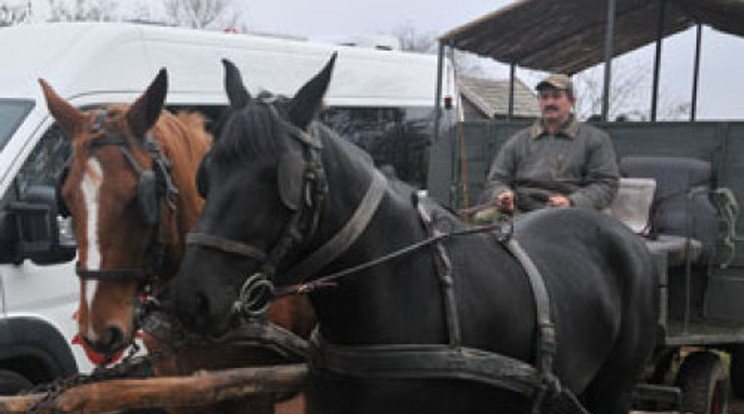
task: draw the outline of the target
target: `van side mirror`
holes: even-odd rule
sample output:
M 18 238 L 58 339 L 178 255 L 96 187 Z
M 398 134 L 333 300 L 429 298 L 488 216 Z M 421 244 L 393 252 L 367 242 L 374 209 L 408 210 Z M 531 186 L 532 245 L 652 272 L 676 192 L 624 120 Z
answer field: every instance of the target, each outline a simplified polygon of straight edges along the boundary
M 10 202 L 6 210 L 0 214 L 0 245 L 7 247 L 0 257 L 0 262 L 7 263 L 20 263 L 25 259 L 29 259 L 38 264 L 51 264 L 69 261 L 75 257 L 76 251 L 76 246 L 73 239 L 60 237 L 60 224 L 58 220 L 56 193 L 52 186 L 29 186 L 20 200 Z

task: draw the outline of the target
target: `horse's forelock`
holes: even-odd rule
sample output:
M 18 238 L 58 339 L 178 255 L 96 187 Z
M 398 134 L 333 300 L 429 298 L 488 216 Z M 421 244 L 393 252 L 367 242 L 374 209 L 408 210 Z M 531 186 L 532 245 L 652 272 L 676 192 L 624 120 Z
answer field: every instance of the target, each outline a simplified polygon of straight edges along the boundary
M 278 120 L 267 103 L 258 102 L 250 104 L 239 110 L 234 110 L 222 127 L 220 137 L 214 147 L 214 159 L 218 162 L 235 162 L 252 161 L 258 158 L 276 160 L 286 147 L 287 143 L 285 133 Z

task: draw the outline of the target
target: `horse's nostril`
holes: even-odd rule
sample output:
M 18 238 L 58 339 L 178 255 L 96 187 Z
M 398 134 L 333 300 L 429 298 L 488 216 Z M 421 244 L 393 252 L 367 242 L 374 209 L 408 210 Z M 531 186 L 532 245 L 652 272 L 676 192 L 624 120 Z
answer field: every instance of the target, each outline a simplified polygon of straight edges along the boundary
M 118 327 L 114 326 L 108 326 L 106 329 L 107 335 L 107 339 L 106 343 L 108 348 L 113 350 L 119 348 L 123 345 L 124 339 L 124 334 L 122 330 Z
M 205 316 L 209 315 L 210 307 L 209 301 L 207 297 L 204 293 L 198 293 L 196 300 L 196 316 L 201 316 L 205 317 Z

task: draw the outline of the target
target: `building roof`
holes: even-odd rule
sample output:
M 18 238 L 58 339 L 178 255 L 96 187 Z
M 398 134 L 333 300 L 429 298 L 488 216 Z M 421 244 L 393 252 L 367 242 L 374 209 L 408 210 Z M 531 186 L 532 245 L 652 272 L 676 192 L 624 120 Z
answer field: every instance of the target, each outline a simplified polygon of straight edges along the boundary
M 494 115 L 505 115 L 508 113 L 509 91 L 509 80 L 497 80 L 469 77 L 459 77 L 458 82 L 458 87 L 462 95 L 482 112 L 489 117 L 494 117 Z M 521 81 L 515 78 L 514 91 L 514 109 L 513 116 L 518 117 L 532 118 L 540 116 L 539 106 L 534 92 Z
M 446 33 L 439 39 L 444 43 L 456 48 L 492 58 L 503 63 L 515 63 L 522 67 L 545 71 L 572 74 L 604 61 L 605 28 L 607 0 L 520 0 Z M 744 37 L 744 0 L 666 0 L 666 11 L 664 37 L 680 32 L 698 23 L 706 24 L 720 31 Z M 616 0 L 614 56 L 621 55 L 657 40 L 659 16 L 663 0 Z

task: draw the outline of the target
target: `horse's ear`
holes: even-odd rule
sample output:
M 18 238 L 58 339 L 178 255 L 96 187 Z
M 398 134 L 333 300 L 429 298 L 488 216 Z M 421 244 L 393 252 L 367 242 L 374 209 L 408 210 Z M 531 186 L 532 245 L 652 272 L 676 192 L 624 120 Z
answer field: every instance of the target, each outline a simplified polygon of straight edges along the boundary
M 42 88 L 48 108 L 50 112 L 67 136 L 72 137 L 76 127 L 84 122 L 85 117 L 84 113 L 59 96 L 45 80 L 40 78 L 39 82 Z
M 323 98 L 330 82 L 331 76 L 337 56 L 337 52 L 334 52 L 329 61 L 322 70 L 299 90 L 289 104 L 287 112 L 291 122 L 296 126 L 302 129 L 306 128 L 322 107 Z
M 166 68 L 162 68 L 147 89 L 131 106 L 127 114 L 127 121 L 131 131 L 135 137 L 144 138 L 145 134 L 152 128 L 157 121 L 163 108 L 168 87 L 168 80 Z
M 227 59 L 222 59 L 225 70 L 225 88 L 231 107 L 238 109 L 245 107 L 251 100 L 251 97 L 244 84 L 240 72 L 234 63 Z

